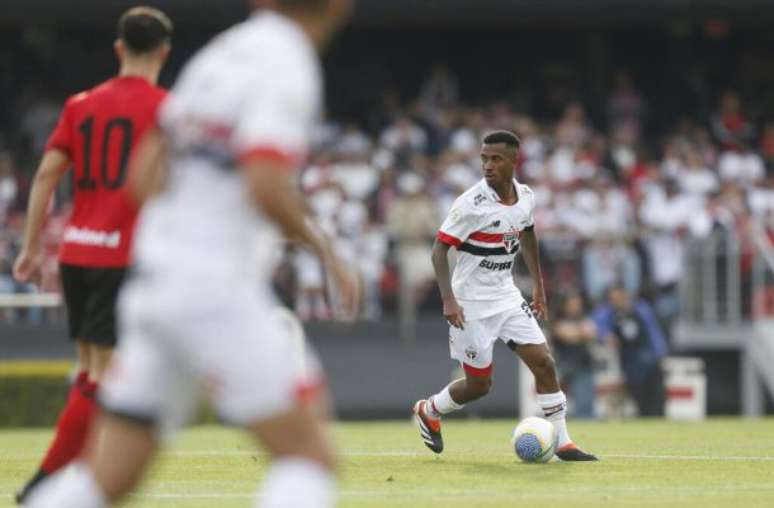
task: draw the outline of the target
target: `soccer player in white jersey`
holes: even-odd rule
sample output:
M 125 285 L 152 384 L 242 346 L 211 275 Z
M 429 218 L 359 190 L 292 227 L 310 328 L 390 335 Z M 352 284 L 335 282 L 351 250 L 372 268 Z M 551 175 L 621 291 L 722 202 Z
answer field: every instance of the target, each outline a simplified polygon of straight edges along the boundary
M 466 376 L 453 382 L 436 394 L 414 404 L 413 413 L 423 441 L 435 453 L 442 453 L 441 417 L 487 394 L 491 387 L 493 367 L 492 356 L 494 345 L 498 338 L 519 355 L 535 376 L 538 402 L 546 418 L 555 425 L 559 438 L 557 457 L 569 461 L 592 461 L 598 458 L 579 449 L 571 440 L 566 425 L 566 397 L 560 388 L 554 362 L 544 336 L 535 318 L 547 319 L 547 310 L 533 217 L 535 202 L 532 190 L 514 180 L 514 171 L 518 160 L 519 140 L 515 134 L 505 131 L 496 131 L 485 136 L 480 154 L 484 178 L 457 199 L 439 231 L 433 248 L 432 259 L 443 302 L 443 313 L 450 325 L 450 356 L 462 364 Z M 512 272 L 515 256 L 520 249 L 534 285 L 531 305 L 527 303 L 514 283 Z M 458 250 L 457 262 L 452 279 L 447 256 L 450 246 Z
M 320 406 L 307 398 L 323 385 L 321 372 L 296 359 L 298 347 L 274 309 L 278 305 L 269 285 L 277 250 L 281 248 L 281 234 L 301 242 L 321 258 L 335 284 L 341 309 L 354 315 L 357 292 L 354 279 L 333 253 L 330 245 L 307 226 L 291 175 L 304 156 L 321 106 L 321 74 L 317 54 L 349 12 L 352 0 L 256 0 L 254 15 L 216 38 L 190 60 L 159 113 L 158 128 L 141 143 L 130 170 L 136 196 L 147 199 L 140 217 L 135 240 L 133 269 L 119 300 L 120 344 L 99 395 L 103 413 L 84 458 L 34 489 L 27 507 L 96 508 L 111 505 L 132 490 L 153 458 L 163 436 L 186 422 L 200 393 L 206 395 L 223 421 L 246 429 L 274 458 L 261 488 L 259 506 L 274 508 L 327 508 L 335 505 L 334 459 L 320 419 Z

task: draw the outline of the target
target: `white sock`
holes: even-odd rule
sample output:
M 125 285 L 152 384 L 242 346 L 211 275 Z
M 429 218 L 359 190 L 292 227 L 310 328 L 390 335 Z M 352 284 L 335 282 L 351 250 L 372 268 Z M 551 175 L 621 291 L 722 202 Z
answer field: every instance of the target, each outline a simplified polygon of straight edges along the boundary
M 561 391 L 549 394 L 537 394 L 537 401 L 543 412 L 545 418 L 553 423 L 558 435 L 558 447 L 560 448 L 572 442 L 567 429 L 566 418 L 566 395 Z
M 428 399 L 428 403 L 426 407 L 426 411 L 429 416 L 435 418 L 439 418 L 445 414 L 462 409 L 465 406 L 455 402 L 452 398 L 449 391 L 449 386 L 446 386 L 442 391 L 437 394 L 432 396 Z
M 31 494 L 24 506 L 28 508 L 107 508 L 108 504 L 107 500 L 101 489 L 97 484 L 91 471 L 87 465 L 81 462 L 75 462 L 41 483 Z
M 336 488 L 335 479 L 332 472 L 310 459 L 288 457 L 276 460 L 272 465 L 266 476 L 261 491 L 261 496 L 256 506 L 262 508 L 331 508 L 335 506 L 336 498 Z

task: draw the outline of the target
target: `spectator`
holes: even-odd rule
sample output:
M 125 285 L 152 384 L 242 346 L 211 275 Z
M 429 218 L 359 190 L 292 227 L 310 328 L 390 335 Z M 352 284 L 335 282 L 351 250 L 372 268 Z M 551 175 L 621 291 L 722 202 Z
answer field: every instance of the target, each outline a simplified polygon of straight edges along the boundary
M 774 174 L 774 119 L 770 119 L 766 121 L 761 137 L 759 146 L 761 155 L 763 157 L 766 167 L 766 171 L 768 175 Z
M 347 123 L 339 134 L 334 138 L 335 150 L 338 154 L 342 155 L 360 157 L 367 157 L 371 150 L 372 146 L 371 140 L 359 128 L 355 123 Z
M 411 156 L 417 153 L 424 153 L 427 146 L 427 134 L 420 126 L 415 123 L 406 115 L 401 115 L 395 122 L 384 129 L 380 137 L 380 145 L 393 153 L 396 163 L 396 167 L 401 168 L 408 166 Z
M 614 86 L 607 103 L 608 123 L 611 132 L 616 132 L 620 130 L 627 130 L 631 131 L 635 139 L 639 138 L 642 125 L 646 110 L 644 100 L 634 86 L 630 75 L 624 72 L 620 72 L 616 75 Z
M 752 141 L 754 133 L 753 125 L 749 121 L 743 112 L 741 99 L 737 93 L 733 91 L 727 91 L 722 95 L 719 110 L 714 114 L 711 124 L 713 133 L 724 149 L 735 149 Z
M 31 92 L 31 101 L 21 116 L 22 120 L 20 126 L 22 132 L 28 140 L 32 153 L 37 156 L 43 153 L 49 134 L 55 128 L 59 115 L 60 105 L 51 98 L 46 96 L 45 92 L 37 94 L 38 90 Z
M 717 174 L 705 165 L 702 156 L 694 146 L 686 146 L 682 154 L 681 164 L 679 164 L 675 177 L 681 190 L 689 195 L 700 196 L 704 196 L 717 190 L 719 186 Z
M 617 349 L 627 386 L 637 406 L 640 416 L 662 416 L 664 411 L 664 382 L 660 362 L 667 354 L 667 346 L 663 332 L 649 304 L 644 299 L 634 299 L 626 289 L 620 286 L 614 286 L 608 290 L 608 301 L 593 312 L 593 319 L 596 324 L 599 341 Z
M 480 142 L 486 128 L 484 111 L 479 108 L 471 108 L 463 114 L 463 122 L 452 134 L 450 141 L 450 148 L 453 150 L 465 155 L 478 161 L 478 154 L 480 147 Z
M 15 294 L 36 293 L 37 289 L 32 283 L 21 283 L 15 280 L 12 274 L 12 269 L 13 261 L 16 257 L 18 253 L 18 246 L 11 240 L 7 238 L 0 238 L 0 294 Z M 43 313 L 42 308 L 33 306 L 26 309 L 22 308 L 10 308 L 4 309 L 0 308 L 0 319 L 4 320 L 9 323 L 13 323 L 18 322 L 23 316 L 27 324 L 41 324 Z
M 637 293 L 641 287 L 641 278 L 642 268 L 640 259 L 633 247 L 622 238 L 600 236 L 593 239 L 583 250 L 581 255 L 583 271 L 583 285 L 585 293 L 592 302 L 599 302 L 604 296 L 605 290 L 615 284 L 620 284 L 632 293 Z
M 565 109 L 562 117 L 558 123 L 556 129 L 556 142 L 558 146 L 566 146 L 574 148 L 582 146 L 587 140 L 591 133 L 591 129 L 587 122 L 586 117 L 585 109 L 581 103 L 577 102 L 571 102 Z
M 4 224 L 8 212 L 12 207 L 17 196 L 18 188 L 13 162 L 12 153 L 5 151 L 0 151 L 0 224 Z
M 434 111 L 456 105 L 459 98 L 459 87 L 457 81 L 444 64 L 436 64 L 433 68 L 430 74 L 421 87 L 420 98 L 423 108 L 427 111 Z
M 371 220 L 365 226 L 357 241 L 357 257 L 363 284 L 363 303 L 362 316 L 364 320 L 377 321 L 382 317 L 381 288 L 381 283 L 388 251 L 388 238 L 384 227 L 378 222 Z
M 640 207 L 639 213 L 641 222 L 646 229 L 643 241 L 648 258 L 650 270 L 650 278 L 655 290 L 655 304 L 659 317 L 666 323 L 671 323 L 679 311 L 678 283 L 683 273 L 683 256 L 685 239 L 688 235 L 701 236 L 708 234 L 711 224 L 704 210 L 704 204 L 701 198 L 680 192 L 677 182 L 672 179 L 667 179 L 661 184 L 655 184 L 650 187 Z
M 434 279 L 434 273 L 431 261 L 431 253 L 432 241 L 440 223 L 434 202 L 424 190 L 425 183 L 423 179 L 415 174 L 408 173 L 401 176 L 398 185 L 401 196 L 390 209 L 387 221 L 387 227 L 391 237 L 396 242 L 396 256 L 400 281 L 399 309 L 404 337 L 409 337 L 413 332 L 413 326 L 416 319 L 416 308 L 419 295 L 429 288 Z
M 554 350 L 557 356 L 559 370 L 561 377 L 561 383 L 572 401 L 573 416 L 584 418 L 593 418 L 595 391 L 592 356 L 590 348 L 597 336 L 596 325 L 586 314 L 581 296 L 576 293 L 570 293 L 563 298 L 559 312 L 553 321 L 552 334 Z
M 721 179 L 725 182 L 733 182 L 746 189 L 750 188 L 760 183 L 765 178 L 765 168 L 763 160 L 757 153 L 753 152 L 747 143 L 739 142 L 736 150 L 728 150 L 721 154 L 718 161 L 718 168 Z
M 749 208 L 753 216 L 764 219 L 768 221 L 770 217 L 774 217 L 774 172 L 766 178 L 763 184 L 752 189 L 748 194 L 748 200 Z

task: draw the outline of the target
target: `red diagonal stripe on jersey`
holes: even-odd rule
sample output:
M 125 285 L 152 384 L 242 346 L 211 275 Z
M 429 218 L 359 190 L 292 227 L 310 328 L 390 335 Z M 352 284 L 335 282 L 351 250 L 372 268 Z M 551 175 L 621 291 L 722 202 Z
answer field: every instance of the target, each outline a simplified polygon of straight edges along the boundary
M 303 155 L 289 152 L 277 147 L 267 145 L 265 146 L 255 146 L 238 154 L 237 161 L 241 164 L 246 164 L 252 162 L 260 163 L 263 162 L 279 166 L 289 170 L 296 170 L 298 165 L 304 160 Z
M 470 234 L 469 239 L 482 242 L 489 243 L 501 243 L 503 238 L 503 234 L 493 233 L 487 233 L 478 231 Z
M 438 240 L 443 243 L 456 247 L 459 247 L 462 243 L 462 241 L 453 236 L 447 234 L 441 231 L 439 231 L 437 235 Z

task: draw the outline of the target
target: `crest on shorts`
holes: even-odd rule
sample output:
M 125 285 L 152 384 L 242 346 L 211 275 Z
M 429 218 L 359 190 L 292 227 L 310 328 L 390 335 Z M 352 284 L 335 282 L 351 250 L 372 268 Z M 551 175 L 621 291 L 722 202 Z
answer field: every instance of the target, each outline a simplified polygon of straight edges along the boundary
M 512 228 L 503 234 L 503 245 L 508 253 L 513 253 L 516 249 L 518 245 L 518 232 Z
M 470 360 L 474 360 L 477 356 L 477 350 L 471 346 L 469 346 L 469 347 L 465 349 L 465 354 Z

